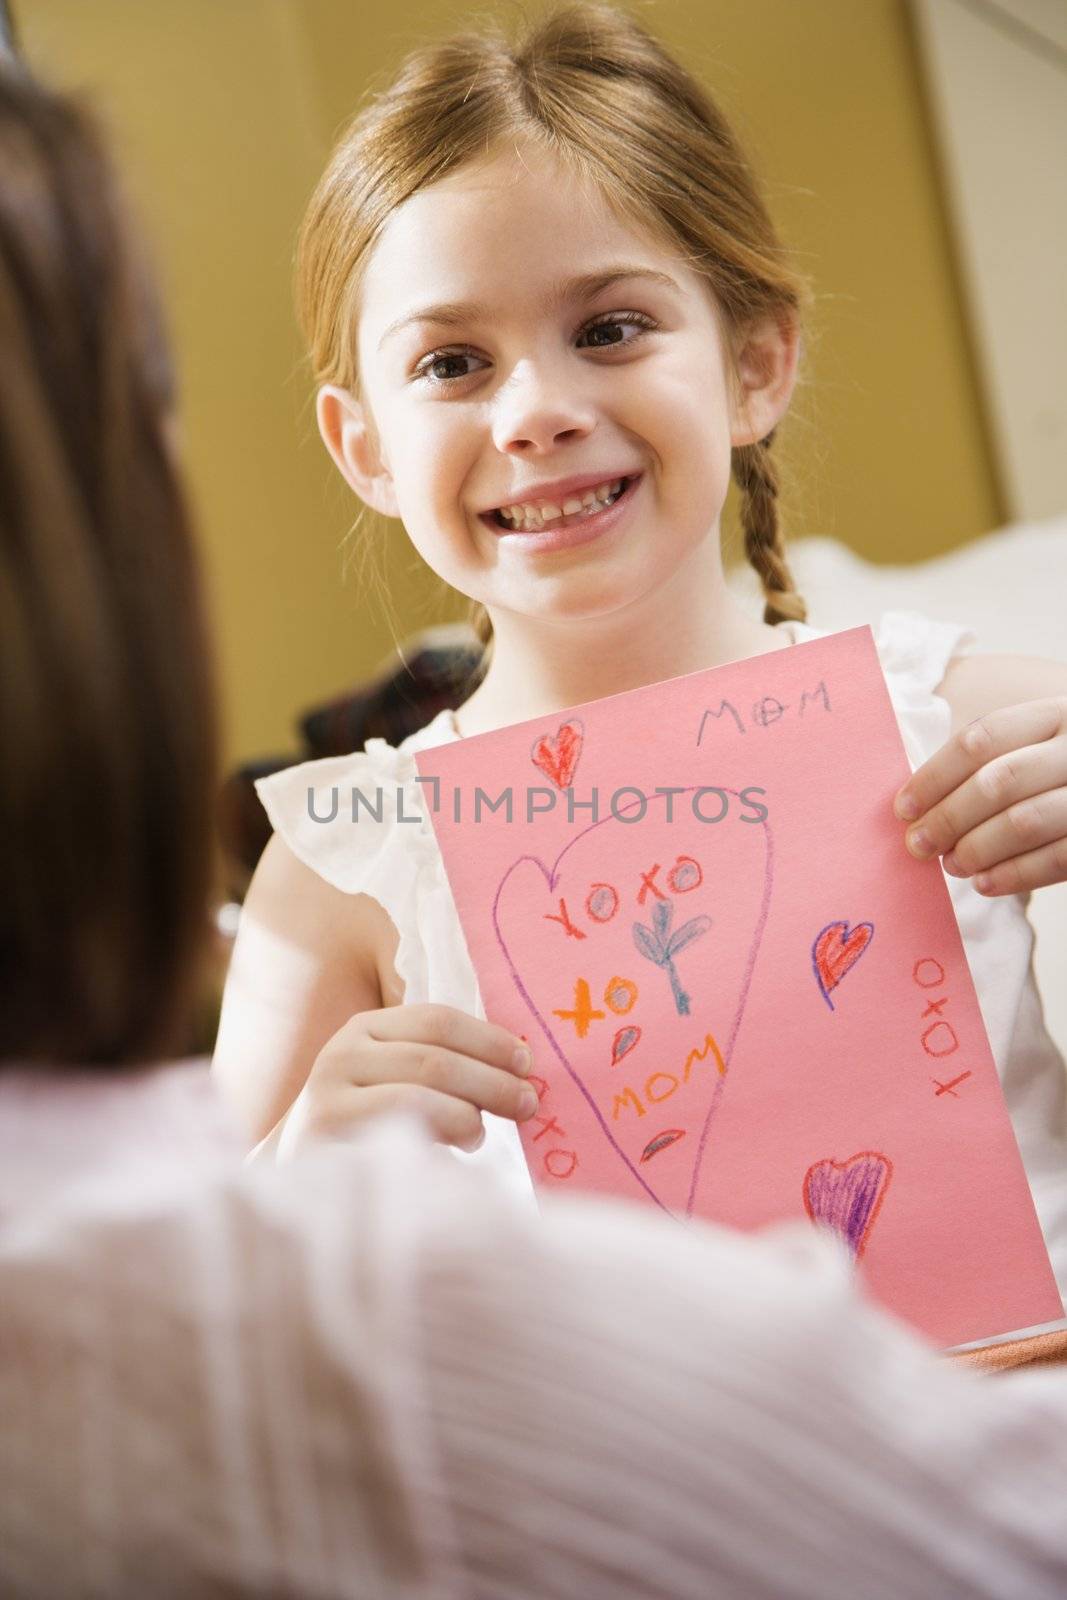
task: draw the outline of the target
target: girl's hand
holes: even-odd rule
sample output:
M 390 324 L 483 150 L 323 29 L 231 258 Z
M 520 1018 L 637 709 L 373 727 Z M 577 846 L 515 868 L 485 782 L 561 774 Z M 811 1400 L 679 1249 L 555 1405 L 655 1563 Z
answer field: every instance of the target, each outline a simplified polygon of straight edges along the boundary
M 942 854 L 944 870 L 954 876 L 972 877 L 979 892 L 991 895 L 1015 893 L 1067 880 L 1067 696 L 1052 696 L 994 710 L 967 724 L 913 774 L 894 799 L 895 815 L 908 822 L 907 848 L 920 859 Z
M 536 1112 L 538 1100 L 535 1088 L 524 1080 L 532 1065 L 529 1047 L 508 1031 L 447 1005 L 413 1004 L 356 1013 L 330 1039 L 314 1060 L 307 1082 L 288 1113 L 276 1147 L 277 1160 L 283 1161 L 317 1140 L 342 1138 L 370 1117 L 390 1109 L 411 1109 L 423 1117 L 433 1138 L 471 1152 L 484 1141 L 483 1110 L 521 1122 Z

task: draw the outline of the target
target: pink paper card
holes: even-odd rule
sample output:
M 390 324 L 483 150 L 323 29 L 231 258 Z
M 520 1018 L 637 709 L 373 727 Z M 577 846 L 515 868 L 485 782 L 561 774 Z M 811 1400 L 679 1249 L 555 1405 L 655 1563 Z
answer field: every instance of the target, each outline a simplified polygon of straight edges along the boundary
M 873 1296 L 945 1347 L 1057 1320 L 1063 1313 L 939 861 L 913 860 L 891 802 L 910 770 L 869 627 L 863 627 L 578 706 L 566 712 L 418 752 L 416 763 L 488 1017 L 529 1040 L 540 1113 L 519 1128 L 533 1181 L 546 1189 L 599 1191 L 644 1200 L 682 1222 L 695 1215 L 744 1229 L 803 1215 L 843 1235 Z

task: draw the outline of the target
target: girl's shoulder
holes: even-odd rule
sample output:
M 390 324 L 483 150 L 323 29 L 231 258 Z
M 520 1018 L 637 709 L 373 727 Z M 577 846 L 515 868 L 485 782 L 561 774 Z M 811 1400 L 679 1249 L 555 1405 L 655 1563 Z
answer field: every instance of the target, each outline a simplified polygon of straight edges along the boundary
M 952 658 L 970 651 L 976 641 L 973 631 L 962 623 L 930 617 L 914 610 L 886 610 L 871 626 L 878 657 L 906 750 L 913 766 L 919 766 L 950 737 L 952 714 L 950 704 L 938 693 Z M 782 624 L 796 643 L 827 636 L 828 631 L 801 623 Z
M 975 643 L 974 631 L 962 623 L 930 617 L 916 610 L 886 610 L 871 626 L 877 653 L 895 700 L 900 695 L 921 699 L 935 693 L 943 680 L 950 661 L 956 656 L 970 651 Z M 796 643 L 827 636 L 828 631 L 803 623 L 789 623 L 790 632 Z
M 305 761 L 256 781 L 255 788 L 274 829 L 298 859 L 336 887 L 348 893 L 376 892 L 367 880 L 386 859 L 432 845 L 431 831 L 422 806 L 414 757 L 418 750 L 459 738 L 452 711 L 445 708 L 428 724 L 394 746 L 380 738 L 370 738 L 361 752 Z
M 395 953 L 387 963 L 383 950 L 374 950 L 380 982 L 390 966 L 402 985 L 406 1003 L 441 1002 L 481 1015 L 479 995 L 415 765 L 417 751 L 460 739 L 452 712 L 446 709 L 395 747 L 376 737 L 368 740 L 365 749 L 352 755 L 305 762 L 257 782 L 257 791 L 275 830 L 295 857 L 326 883 L 348 895 L 365 895 L 385 910 L 396 936 Z

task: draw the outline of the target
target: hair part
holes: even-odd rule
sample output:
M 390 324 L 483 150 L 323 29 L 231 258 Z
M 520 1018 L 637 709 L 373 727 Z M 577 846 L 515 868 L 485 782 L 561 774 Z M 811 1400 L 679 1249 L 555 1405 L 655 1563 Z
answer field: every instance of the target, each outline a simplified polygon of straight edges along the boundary
M 210 656 L 189 519 L 168 436 L 174 384 L 159 309 L 95 121 L 76 101 L 39 86 L 15 63 L 0 63 L 0 504 L 0 884 L 0 1059 L 82 1063 L 146 1060 L 182 1043 L 206 942 L 216 755 Z
M 343 132 L 305 213 L 297 249 L 297 302 L 315 379 L 360 394 L 355 335 L 362 278 L 375 242 L 392 212 L 413 195 L 467 164 L 479 163 L 510 142 L 531 139 L 559 158 L 580 181 L 592 184 L 621 218 L 659 237 L 708 283 L 724 324 L 728 372 L 738 395 L 737 362 L 747 331 L 768 316 L 797 325 L 812 293 L 806 280 L 787 257 L 741 148 L 718 107 L 696 79 L 627 12 L 612 5 L 579 0 L 524 25 L 513 43 L 497 19 L 410 52 L 391 82 L 375 92 Z M 763 585 L 766 622 L 807 616 L 786 559 L 778 508 L 778 476 L 770 454 L 773 432 L 764 440 L 733 450 L 732 472 L 738 487 L 745 550 Z M 487 644 L 493 632 L 487 612 L 476 603 L 471 612 L 479 638 Z

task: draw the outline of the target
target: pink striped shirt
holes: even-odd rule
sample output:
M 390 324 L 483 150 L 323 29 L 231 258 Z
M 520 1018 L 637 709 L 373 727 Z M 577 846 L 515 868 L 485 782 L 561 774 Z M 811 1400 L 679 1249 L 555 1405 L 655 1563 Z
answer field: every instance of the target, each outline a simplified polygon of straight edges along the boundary
M 237 1166 L 220 1146 L 213 1164 L 119 1149 L 137 1113 L 87 1093 L 83 1136 L 106 1160 L 37 1190 L 32 1206 L 4 1205 L 0 1240 L 0 1593 L 14 1597 L 304 1596 L 402 1600 L 753 1600 L 1026 1596 L 1057 1600 L 1067 1591 L 1067 1368 L 986 1376 L 952 1365 L 857 1294 L 843 1246 L 797 1223 L 752 1236 L 698 1224 L 683 1229 L 649 1209 L 618 1201 L 548 1197 L 539 1216 L 489 1171 L 455 1161 L 405 1118 L 387 1118 L 287 1166 Z M 169 1107 L 171 1133 L 183 1117 L 163 1078 L 140 1085 L 147 1128 Z M 4 1164 L 31 1165 L 2 1115 Z M 42 1089 L 37 1150 L 49 1140 Z M 54 1147 L 73 1163 L 70 1128 Z M 94 1098 L 113 1136 L 95 1125 Z

